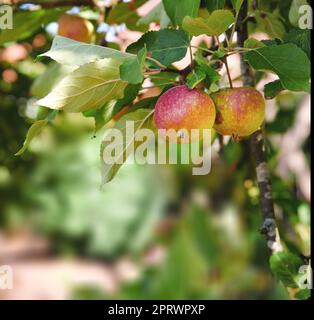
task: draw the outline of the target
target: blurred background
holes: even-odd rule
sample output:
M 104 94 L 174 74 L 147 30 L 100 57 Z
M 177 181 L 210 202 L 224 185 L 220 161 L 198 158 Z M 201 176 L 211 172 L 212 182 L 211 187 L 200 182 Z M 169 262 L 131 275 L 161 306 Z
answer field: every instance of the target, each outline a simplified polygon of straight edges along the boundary
M 21 157 L 13 156 L 22 145 L 29 127 L 36 117 L 45 111 L 34 106 L 34 101 L 47 93 L 53 84 L 49 83 L 49 72 L 55 76 L 61 69 L 48 59 L 35 60 L 37 56 L 49 49 L 57 28 L 58 17 L 69 9 L 84 16 L 96 26 L 99 16 L 88 8 L 61 8 L 46 13 L 47 19 L 23 29 L 23 22 L 16 19 L 16 28 L 21 28 L 20 37 L 9 39 L 0 38 L 0 265 L 10 265 L 14 273 L 13 290 L 0 290 L 0 299 L 256 299 L 288 299 L 287 291 L 272 275 L 269 268 L 267 247 L 259 229 L 262 222 L 254 167 L 251 160 L 249 141 L 243 140 L 237 143 L 226 138 L 223 150 L 219 149 L 218 138 L 213 143 L 212 172 L 206 176 L 192 176 L 190 166 L 184 165 L 155 166 L 124 165 L 114 180 L 101 187 L 101 163 L 99 157 L 100 144 L 106 128 L 94 133 L 94 122 L 92 118 L 71 114 L 59 113 L 53 125 L 48 125 L 34 138 L 26 152 Z M 290 251 L 308 256 L 310 251 L 310 99 L 308 94 L 283 92 L 275 99 L 267 101 L 267 153 L 272 174 L 276 214 L 283 243 Z M 111 24 L 99 24 L 95 42 L 123 50 L 149 28 L 156 31 L 159 23 L 135 24 L 131 20 L 126 23 L 112 17 Z M 159 1 L 152 0 L 135 10 L 138 19 L 146 15 Z M 239 78 L 239 56 L 229 62 L 233 79 Z M 159 88 L 141 91 L 140 99 L 158 95 Z M 271 37 L 262 30 L 256 30 L 256 39 L 265 39 Z M 269 78 L 260 80 L 257 88 L 262 89 Z M 185 59 L 176 65 L 183 68 L 190 60 Z M 209 40 L 198 37 L 192 41 L 199 43 Z M 112 120 L 107 127 L 114 125 Z

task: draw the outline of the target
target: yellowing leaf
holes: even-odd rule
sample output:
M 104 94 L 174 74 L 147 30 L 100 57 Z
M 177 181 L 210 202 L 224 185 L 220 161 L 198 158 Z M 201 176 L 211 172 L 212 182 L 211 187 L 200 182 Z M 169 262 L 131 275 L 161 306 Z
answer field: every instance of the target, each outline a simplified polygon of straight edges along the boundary
M 57 63 L 53 61 L 48 66 L 44 73 L 43 73 L 35 79 L 30 89 L 32 96 L 37 98 L 41 98 L 47 95 L 62 79 L 64 77 L 71 72 L 75 70 L 76 66 L 62 65 Z
M 37 135 L 48 122 L 48 120 L 41 120 L 34 122 L 27 132 L 26 138 L 24 142 L 23 146 L 15 155 L 17 156 L 22 154 L 25 152 L 33 138 Z
M 81 112 L 98 108 L 113 99 L 119 99 L 123 97 L 123 93 L 127 83 L 120 79 L 119 70 L 120 62 L 114 59 L 104 59 L 86 64 L 78 68 L 67 76 L 45 97 L 37 102 L 38 105 L 44 106 L 52 109 L 61 110 L 68 112 Z
M 184 18 L 183 23 L 183 29 L 195 36 L 203 34 L 210 36 L 216 35 L 217 36 L 221 34 L 228 29 L 228 28 L 234 21 L 234 17 L 230 11 L 226 10 L 215 10 L 207 19 L 201 18 L 193 18 L 188 16 Z
M 112 58 L 122 61 L 126 59 L 129 59 L 136 56 L 129 53 L 125 53 L 114 49 L 103 47 L 96 45 L 88 44 L 80 42 L 67 38 L 60 36 L 56 36 L 53 41 L 51 48 L 48 52 L 39 55 L 49 57 L 54 60 L 61 64 L 79 66 L 99 59 Z
M 135 149 L 140 143 L 135 140 L 139 130 L 143 128 L 151 128 L 151 122 L 154 111 L 150 109 L 138 109 L 138 110 L 128 113 L 119 119 L 119 120 L 115 125 L 115 129 L 119 129 L 122 134 L 123 138 L 123 143 L 121 147 L 121 152 L 115 156 L 115 163 L 110 164 L 106 162 L 106 159 L 103 159 L 104 155 L 104 151 L 107 146 L 112 143 L 105 140 L 102 142 L 101 149 L 101 157 L 103 162 L 102 179 L 104 184 L 112 180 L 122 165 L 127 159 L 130 155 L 132 143 Z M 133 122 L 134 126 L 134 135 L 127 135 L 127 126 L 129 126 L 129 122 Z M 120 141 L 116 142 L 120 144 Z

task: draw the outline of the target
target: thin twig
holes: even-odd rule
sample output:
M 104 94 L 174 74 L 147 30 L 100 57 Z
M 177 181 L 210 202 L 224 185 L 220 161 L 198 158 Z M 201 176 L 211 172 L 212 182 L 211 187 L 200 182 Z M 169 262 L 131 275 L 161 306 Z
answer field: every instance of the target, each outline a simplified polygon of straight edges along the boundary
M 189 47 L 190 60 L 191 64 L 193 61 L 193 56 L 192 47 L 190 44 Z
M 214 54 L 214 51 L 209 49 L 198 46 L 194 46 L 192 45 L 191 47 L 202 51 L 206 52 L 210 54 Z
M 152 86 L 146 87 L 142 87 L 140 90 L 140 91 L 145 90 L 156 88 L 163 87 L 161 86 L 172 84 L 176 84 L 179 82 L 173 81 L 169 82 L 167 82 L 160 84 L 156 85 L 158 84 Z
M 224 57 L 223 60 L 224 63 L 226 68 L 228 78 L 230 86 L 230 88 L 233 88 L 233 85 L 231 76 L 229 66 L 227 61 L 227 57 Z
M 233 25 L 229 40 L 229 44 L 228 48 L 229 50 L 231 45 L 232 45 L 234 34 L 236 30 L 238 23 L 240 23 L 239 21 L 239 17 L 241 13 L 241 9 L 243 8 L 244 4 L 242 4 L 242 6 L 238 12 L 237 12 L 235 17 L 235 21 Z M 241 17 L 241 22 L 245 19 L 246 15 L 243 19 L 243 17 Z M 243 1 L 246 2 L 246 0 Z
M 147 56 L 146 59 L 154 63 L 159 67 L 163 69 L 164 69 L 168 68 L 157 60 L 151 57 Z

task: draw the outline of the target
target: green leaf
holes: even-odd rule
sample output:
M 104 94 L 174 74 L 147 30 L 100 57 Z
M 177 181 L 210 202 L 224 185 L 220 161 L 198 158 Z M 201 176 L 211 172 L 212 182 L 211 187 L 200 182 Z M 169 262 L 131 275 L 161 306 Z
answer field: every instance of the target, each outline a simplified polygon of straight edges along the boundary
M 26 138 L 24 142 L 23 146 L 15 155 L 17 156 L 22 154 L 25 152 L 33 138 L 40 133 L 40 132 L 43 128 L 48 122 L 47 118 L 46 120 L 39 120 L 33 123 L 29 129 L 27 133 Z
M 44 106 L 53 109 L 62 110 L 68 112 L 81 112 L 93 109 L 96 109 L 113 99 L 118 99 L 123 97 L 123 92 L 127 84 L 127 83 L 120 79 L 119 70 L 120 62 L 113 59 L 104 59 L 86 64 L 75 70 L 63 79 L 48 95 L 37 102 L 38 105 Z
M 60 15 L 64 13 L 64 10 L 48 10 L 50 11 L 42 10 L 35 10 L 33 11 L 21 11 L 14 13 L 13 19 L 14 25 L 14 29 L 6 29 L 2 30 L 0 27 L 0 45 L 4 44 L 4 43 L 16 41 L 25 39 L 31 36 L 44 25 L 45 25 L 53 21 L 57 20 Z
M 219 81 L 221 77 L 219 73 L 211 66 L 208 63 L 207 59 L 200 55 L 196 55 L 195 59 L 197 63 L 197 65 L 196 69 L 198 69 L 199 77 L 202 77 L 203 72 L 205 75 L 204 81 L 207 88 L 208 88 L 210 92 L 217 91 L 218 85 L 217 87 L 217 82 Z
M 152 9 L 147 15 L 142 17 L 138 20 L 137 25 L 142 25 L 140 24 L 148 25 L 153 22 L 159 22 L 160 24 L 161 29 L 167 28 L 170 22 L 170 20 L 166 13 L 162 2 L 161 2 Z
M 36 78 L 31 87 L 31 93 L 34 97 L 41 98 L 48 94 L 61 80 L 63 78 L 68 74 L 73 71 L 74 71 L 76 67 L 70 66 L 61 65 L 55 62 L 51 62 L 48 66 L 45 72 L 40 75 L 40 76 Z
M 178 73 L 172 72 L 162 72 L 162 76 L 159 74 L 151 74 L 150 77 L 150 81 L 155 85 L 159 86 L 160 88 L 164 85 L 170 85 L 168 84 L 177 82 L 178 78 Z
M 159 31 L 153 31 L 146 33 L 136 42 L 130 45 L 127 49 L 127 51 L 132 53 L 136 53 L 146 46 L 148 52 L 153 58 L 157 60 L 164 65 L 169 66 L 174 62 L 178 61 L 185 57 L 189 43 L 189 39 L 187 34 L 182 30 L 178 30 L 164 29 Z
M 115 107 L 116 113 L 120 111 L 123 107 L 128 105 L 132 103 L 134 101 L 138 94 L 142 86 L 141 84 L 130 84 L 125 88 L 124 93 L 124 97 L 115 102 Z
M 127 53 L 121 52 L 117 50 L 96 45 L 88 44 L 80 42 L 64 37 L 56 36 L 53 41 L 51 49 L 47 52 L 40 55 L 39 57 L 45 56 L 50 58 L 62 64 L 67 65 L 80 66 L 93 61 L 101 59 L 109 58 L 113 58 L 122 61 L 129 59 L 134 57 L 134 55 Z
M 280 80 L 276 80 L 274 81 L 269 83 L 264 86 L 264 95 L 266 99 L 272 99 L 276 97 L 279 93 L 285 89 L 282 85 L 282 84 Z
M 206 74 L 201 68 L 197 67 L 188 75 L 187 80 L 186 82 L 189 88 L 193 89 L 194 88 L 206 78 Z
M 126 3 L 120 3 L 112 8 L 109 13 L 105 22 L 111 25 L 116 24 L 126 24 L 127 28 L 131 30 L 144 32 L 147 31 L 147 26 L 143 25 L 139 25 L 138 22 L 140 18 L 136 11 L 136 9 L 140 4 L 146 2 L 144 1 L 135 1 L 132 6 L 132 4 Z
M 300 276 L 299 272 L 299 268 L 304 264 L 301 258 L 296 255 L 289 252 L 279 252 L 274 254 L 270 258 L 270 266 L 272 271 L 277 278 L 287 287 L 298 288 L 298 284 L 297 280 L 298 276 Z
M 243 0 L 231 0 L 233 6 L 238 13 L 239 11 L 240 10 L 243 3 Z
M 155 96 L 143 99 L 139 101 L 132 106 L 132 111 L 133 111 L 144 108 L 147 109 L 154 109 L 157 102 L 160 96 L 174 86 L 174 85 L 171 84 L 171 85 L 168 84 L 163 88 L 161 93 L 157 96 Z
M 143 99 L 133 105 L 132 110 L 142 109 L 143 108 L 150 109 L 154 109 L 155 106 L 159 97 L 160 96 L 153 96 L 155 97 L 151 97 Z M 168 87 L 167 89 L 169 89 Z
M 112 164 L 107 164 L 103 158 L 104 151 L 107 146 L 114 142 L 103 141 L 101 147 L 101 156 L 103 164 L 102 177 L 103 183 L 106 183 L 112 180 L 122 165 L 127 159 L 130 155 L 131 149 L 132 144 L 134 143 L 134 151 L 139 144 L 139 142 L 135 141 L 137 134 L 139 129 L 144 128 L 150 128 L 152 122 L 153 111 L 149 109 L 138 109 L 138 110 L 128 113 L 120 118 L 116 123 L 114 128 L 120 130 L 121 134 L 122 132 L 123 140 L 122 151 L 118 154 L 115 155 L 116 162 Z M 134 122 L 134 134 L 131 136 L 127 134 L 127 123 L 129 127 L 129 122 Z M 122 143 L 119 140 L 117 143 L 118 144 Z
M 204 72 L 205 71 L 206 75 L 205 83 L 208 88 L 210 92 L 214 92 L 218 90 L 218 83 L 221 78 L 221 75 L 213 68 L 209 66 L 207 66 L 204 70 L 204 66 L 203 68 Z
M 225 4 L 225 0 L 205 0 L 206 7 L 209 12 L 210 13 L 211 13 L 216 10 L 221 9 L 223 9 Z
M 295 294 L 295 298 L 301 300 L 305 300 L 310 299 L 311 295 L 311 290 L 309 289 L 303 289 L 299 291 Z
M 304 52 L 294 44 L 284 44 L 282 45 L 275 45 L 253 50 L 245 54 L 245 58 L 254 69 L 263 71 L 267 70 L 273 72 L 278 75 L 284 88 L 293 91 L 309 91 L 310 63 L 308 58 Z
M 171 21 L 174 26 L 181 26 L 182 24 L 183 19 L 187 16 L 196 17 L 198 13 L 200 5 L 200 0 L 163 0 L 163 4 L 166 12 Z
M 101 108 L 83 112 L 84 117 L 93 117 L 95 122 L 94 134 L 95 134 L 109 122 L 114 116 L 117 112 L 116 113 L 113 111 L 116 103 L 114 100 L 107 103 L 102 107 Z
M 296 45 L 302 49 L 307 55 L 310 59 L 311 51 L 311 31 L 309 30 L 296 29 L 292 29 L 283 39 L 284 43 L 292 43 Z
M 277 38 L 273 39 L 269 39 L 263 40 L 260 41 L 266 46 L 270 46 L 279 45 L 283 44 L 282 40 Z
M 308 2 L 305 0 L 293 0 L 291 4 L 291 6 L 289 12 L 289 17 L 290 23 L 294 26 L 298 27 L 300 16 L 299 10 L 300 6 L 307 5 L 308 5 Z
M 272 13 L 266 13 L 258 11 L 256 11 L 255 14 L 255 20 L 256 18 L 258 28 L 262 31 L 266 33 L 271 37 L 274 38 L 278 38 L 282 39 L 286 32 L 286 30 L 283 22 L 281 17 L 280 17 L 279 13 L 276 12 Z
M 251 38 L 247 39 L 244 43 L 244 47 L 247 48 L 252 49 L 256 49 L 261 48 L 267 46 L 264 43 L 258 40 L 253 38 Z
M 125 88 L 124 93 L 124 97 L 116 101 L 114 100 L 109 102 L 99 109 L 83 112 L 84 117 L 93 117 L 95 121 L 95 133 L 98 131 L 110 121 L 111 121 L 118 112 L 122 110 L 122 108 L 127 106 L 131 104 L 137 96 L 140 89 L 142 85 L 138 84 L 134 85 L 130 84 Z
M 106 115 L 105 117 L 106 111 L 106 110 L 110 109 L 110 105 L 114 104 L 115 103 L 114 101 L 110 101 L 104 106 L 100 108 L 95 110 L 95 109 L 88 111 L 83 112 L 83 115 L 86 117 L 90 117 L 94 118 L 95 125 L 94 132 L 95 135 L 106 123 L 110 121 L 111 120 L 106 121 Z
M 228 28 L 234 21 L 234 17 L 230 11 L 226 10 L 215 10 L 207 19 L 201 18 L 193 18 L 188 16 L 184 18 L 183 23 L 183 29 L 195 36 L 203 34 L 210 36 L 216 35 L 217 36 L 221 34 L 228 29 Z
M 147 54 L 147 50 L 145 47 L 140 50 L 135 58 L 129 59 L 124 61 L 120 66 L 120 75 L 122 80 L 125 81 L 129 82 L 131 84 L 135 84 L 142 83 L 144 79 L 144 75 L 143 74 L 145 65 L 145 61 Z

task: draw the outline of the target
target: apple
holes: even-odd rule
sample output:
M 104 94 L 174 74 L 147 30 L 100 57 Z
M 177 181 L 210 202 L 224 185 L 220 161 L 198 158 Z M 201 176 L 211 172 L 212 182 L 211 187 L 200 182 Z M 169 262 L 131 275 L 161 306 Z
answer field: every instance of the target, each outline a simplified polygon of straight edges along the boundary
M 249 87 L 240 87 L 236 88 L 223 89 L 212 95 L 216 108 L 217 114 L 214 129 L 222 135 L 231 135 L 235 137 L 243 137 L 248 136 L 257 131 L 263 122 L 265 117 L 265 101 L 260 92 L 253 88 Z
M 59 18 L 58 23 L 58 34 L 60 35 L 77 41 L 89 43 L 93 41 L 94 35 L 94 27 L 91 22 L 76 15 L 64 14 Z
M 166 129 L 164 130 L 174 129 L 177 133 L 177 137 L 174 139 L 168 137 L 170 141 L 174 140 L 181 143 L 188 142 L 192 142 L 191 138 L 191 129 L 211 129 L 214 124 L 216 113 L 214 103 L 210 96 L 199 89 L 191 89 L 184 85 L 180 85 L 170 89 L 161 95 L 158 100 L 155 107 L 155 114 L 154 116 L 157 129 Z M 202 137 L 202 133 L 200 131 L 200 137 Z

